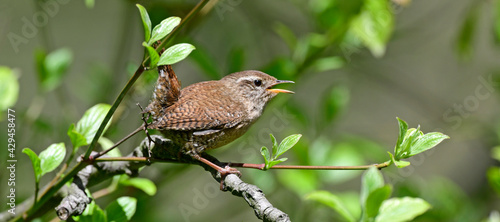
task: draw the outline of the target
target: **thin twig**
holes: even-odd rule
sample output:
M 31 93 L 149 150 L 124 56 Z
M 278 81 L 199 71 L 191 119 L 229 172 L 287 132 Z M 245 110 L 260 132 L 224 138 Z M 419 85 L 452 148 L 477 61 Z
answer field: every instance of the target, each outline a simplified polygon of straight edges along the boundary
M 312 170 L 365 170 L 370 168 L 374 166 L 379 169 L 381 169 L 389 166 L 389 162 L 385 162 L 383 163 L 366 165 L 352 166 L 319 166 L 297 165 L 276 165 L 271 167 L 270 169 L 289 169 Z M 190 163 L 182 162 L 175 160 L 156 159 L 152 158 L 148 160 L 148 157 L 100 157 L 94 160 L 96 162 L 129 161 L 143 162 L 147 162 L 150 160 L 152 162 L 164 162 L 177 163 L 194 164 Z M 235 167 L 253 169 L 264 170 L 265 164 L 236 163 L 228 162 L 229 163 L 223 162 L 220 164 L 225 165 L 231 167 Z
M 139 132 L 146 129 L 145 128 L 144 125 L 135 130 L 131 133 L 126 136 L 109 148 L 91 157 L 93 159 L 99 158 L 100 157 L 104 155 L 115 148 L 120 145 L 131 137 L 138 133 Z
M 116 190 L 111 190 L 108 188 L 103 188 L 103 189 L 96 191 L 92 193 L 92 196 L 94 200 L 98 199 L 104 196 L 108 195 Z
M 56 175 L 51 182 L 50 181 L 47 187 L 49 188 L 52 187 L 63 174 L 66 169 L 67 169 L 69 164 L 67 163 L 65 163 L 61 168 L 57 174 Z M 43 193 L 40 195 L 44 196 L 48 189 L 45 189 Z
M 296 165 L 276 165 L 271 167 L 270 169 L 291 169 L 312 170 L 364 170 L 369 169 L 369 168 L 374 166 L 379 169 L 384 168 L 389 166 L 389 162 L 385 162 L 383 163 L 366 165 L 354 166 L 318 166 Z M 264 168 L 265 164 L 259 164 L 239 163 L 224 163 L 231 167 L 249 168 L 254 169 L 264 170 Z

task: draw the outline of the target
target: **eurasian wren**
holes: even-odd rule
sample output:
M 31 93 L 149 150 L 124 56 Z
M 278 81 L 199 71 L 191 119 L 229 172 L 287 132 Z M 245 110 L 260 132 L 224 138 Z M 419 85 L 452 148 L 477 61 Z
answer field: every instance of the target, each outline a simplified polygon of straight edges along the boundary
M 240 173 L 235 169 L 227 167 L 223 168 L 200 156 L 202 152 L 220 147 L 233 141 L 245 133 L 250 126 L 260 117 L 267 103 L 279 93 L 293 93 L 293 91 L 271 88 L 278 84 L 294 82 L 279 80 L 262 72 L 252 70 L 233 73 L 217 81 L 209 81 L 197 83 L 180 90 L 180 84 L 171 66 L 158 66 L 159 75 L 153 96 L 153 100 L 143 113 L 149 113 L 153 119 L 153 123 L 143 125 L 108 149 L 93 157 L 96 158 L 105 154 L 135 134 L 145 129 L 146 125 L 148 129 L 157 129 L 175 144 L 181 148 L 180 152 L 189 155 L 215 169 L 224 177 L 228 173 Z
M 163 84 L 163 89 L 158 83 L 155 91 L 164 94 L 160 95 L 155 92 L 154 100 L 163 100 L 163 106 L 156 104 L 156 110 L 154 102 L 145 110 L 153 114 L 154 122 L 149 125 L 147 129 L 157 129 L 176 144 L 182 147 L 182 152 L 211 166 L 223 174 L 237 172 L 237 170 L 229 168 L 223 169 L 198 155 L 207 150 L 218 148 L 233 141 L 243 135 L 247 130 L 261 115 L 267 103 L 279 93 L 293 93 L 292 91 L 271 88 L 278 84 L 285 83 L 294 83 L 290 81 L 283 81 L 262 72 L 253 70 L 239 72 L 228 75 L 217 81 L 209 81 L 193 84 L 180 91 L 180 86 L 171 67 L 167 66 L 163 69 L 159 67 L 160 78 L 167 78 L 167 82 Z

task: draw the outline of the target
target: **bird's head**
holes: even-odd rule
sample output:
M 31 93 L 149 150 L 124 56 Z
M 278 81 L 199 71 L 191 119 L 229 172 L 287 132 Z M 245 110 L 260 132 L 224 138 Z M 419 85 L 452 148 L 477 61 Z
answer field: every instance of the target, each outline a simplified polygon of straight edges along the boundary
M 250 70 L 248 71 L 244 71 L 231 74 L 225 77 L 221 80 L 236 98 L 235 99 L 239 100 L 243 103 L 254 108 L 262 110 L 267 103 L 275 96 L 279 93 L 295 93 L 289 90 L 273 88 L 277 85 L 283 83 L 295 83 L 292 81 L 282 80 L 278 80 L 274 77 L 267 74 L 259 71 Z

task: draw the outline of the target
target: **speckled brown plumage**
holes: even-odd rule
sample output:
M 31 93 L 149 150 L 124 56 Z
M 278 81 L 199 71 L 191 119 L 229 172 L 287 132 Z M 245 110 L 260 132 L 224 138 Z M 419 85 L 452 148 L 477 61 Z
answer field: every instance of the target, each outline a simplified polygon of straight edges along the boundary
M 154 121 L 161 117 L 165 110 L 167 108 L 177 102 L 180 95 L 181 85 L 176 76 L 175 73 L 170 65 L 160 66 L 159 65 L 158 70 L 159 76 L 155 88 L 152 102 L 146 107 L 145 112 L 150 113 Z
M 147 128 L 156 129 L 176 143 L 184 147 L 182 152 L 193 155 L 197 155 L 203 151 L 220 147 L 236 139 L 245 133 L 250 126 L 259 118 L 267 102 L 280 92 L 291 93 L 291 91 L 275 89 L 270 88 L 277 84 L 291 81 L 281 81 L 262 72 L 250 70 L 231 74 L 217 81 L 210 81 L 197 83 L 182 89 L 177 99 L 170 96 L 167 100 L 163 94 L 159 94 L 155 91 L 156 98 L 161 100 L 154 101 L 147 107 L 163 107 L 156 110 L 154 121 Z M 169 87 L 162 87 L 160 83 L 156 90 L 173 96 L 173 93 L 164 91 Z M 167 75 L 171 80 L 164 81 L 172 85 L 173 77 Z

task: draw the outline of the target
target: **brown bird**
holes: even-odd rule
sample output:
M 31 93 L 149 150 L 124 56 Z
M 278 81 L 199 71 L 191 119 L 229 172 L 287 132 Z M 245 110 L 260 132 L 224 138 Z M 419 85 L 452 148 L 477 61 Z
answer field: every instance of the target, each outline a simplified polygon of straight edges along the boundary
M 144 111 L 152 114 L 153 122 L 146 128 L 158 130 L 168 138 L 181 147 L 181 152 L 187 154 L 219 171 L 223 177 L 228 173 L 239 173 L 236 169 L 228 168 L 222 168 L 200 156 L 202 152 L 220 147 L 233 141 L 245 133 L 248 129 L 261 115 L 267 103 L 279 93 L 293 93 L 292 91 L 272 88 L 276 85 L 283 83 L 294 83 L 290 81 L 278 80 L 276 78 L 262 72 L 252 70 L 239 72 L 228 75 L 217 81 L 208 81 L 193 84 L 181 90 L 179 82 L 170 66 L 159 67 L 159 78 L 156 85 L 152 103 Z M 138 131 L 145 129 L 143 125 Z

